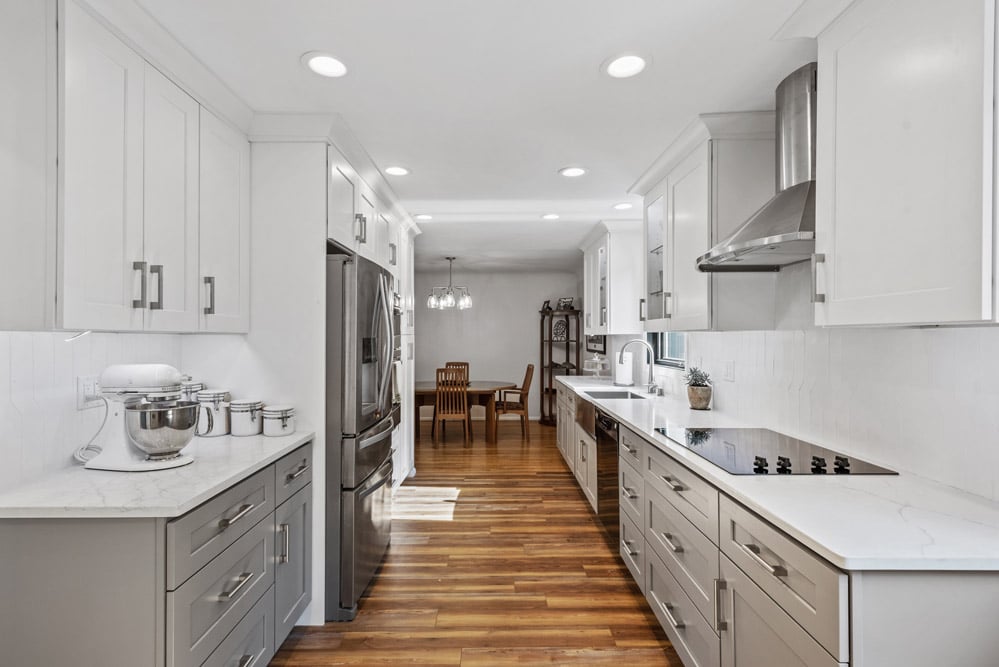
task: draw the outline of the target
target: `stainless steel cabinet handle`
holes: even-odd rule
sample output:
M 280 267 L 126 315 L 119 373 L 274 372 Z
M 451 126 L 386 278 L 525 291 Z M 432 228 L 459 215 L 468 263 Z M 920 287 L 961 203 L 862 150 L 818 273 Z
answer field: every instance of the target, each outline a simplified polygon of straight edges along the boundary
M 290 524 L 280 524 L 279 528 L 282 534 L 283 541 L 282 552 L 278 560 L 279 563 L 288 563 L 290 556 Z
M 645 308 L 646 300 L 644 297 L 639 300 L 639 321 L 645 322 L 646 320 Z
M 586 443 L 582 440 L 580 440 L 580 455 L 581 461 L 585 462 L 586 460 Z
M 621 447 L 626 450 L 628 454 L 633 455 L 637 453 L 637 448 L 634 448 L 624 443 L 621 443 Z
M 150 275 L 157 275 L 157 300 L 154 302 L 150 302 L 149 307 L 150 310 L 163 310 L 163 293 L 164 287 L 163 282 L 164 276 L 163 269 L 163 265 L 151 265 L 149 269 Z
M 672 491 L 679 493 L 685 489 L 681 484 L 677 483 L 669 476 L 661 475 L 661 478 L 667 485 Z
M 209 287 L 209 305 L 203 309 L 203 314 L 208 315 L 215 314 L 215 276 L 204 276 L 204 284 Z
M 243 655 L 238 662 L 237 667 L 252 667 L 256 660 L 256 655 Z
M 355 240 L 362 242 L 364 242 L 364 235 L 363 231 L 364 223 L 364 218 L 363 214 L 359 213 L 355 213 L 354 219 L 357 224 L 357 231 L 355 235 Z
M 634 542 L 630 540 L 622 540 L 621 543 L 627 553 L 632 556 L 636 556 L 640 553 L 632 550 L 631 546 Z
M 825 255 L 821 253 L 816 253 L 811 255 L 811 303 L 824 303 L 826 299 L 826 295 L 817 292 L 817 267 L 819 263 L 825 263 Z
M 361 243 L 367 243 L 368 240 L 367 237 L 368 221 L 366 216 L 362 215 L 362 236 Z
M 775 577 L 785 577 L 788 575 L 786 568 L 780 565 L 772 565 L 765 561 L 761 556 L 761 549 L 757 545 L 750 543 L 740 545 L 747 554 L 758 564 Z
M 720 617 L 722 616 L 720 608 L 722 591 L 726 590 L 727 584 L 724 580 L 718 579 L 714 579 L 714 596 L 713 620 L 716 631 L 720 632 L 728 629 L 728 624 Z
M 141 279 L 140 284 L 140 298 L 132 301 L 132 305 L 133 309 L 143 309 L 147 307 L 147 272 L 146 274 L 147 264 L 143 261 L 135 261 L 133 264 L 133 270 L 141 271 L 140 275 Z
M 606 325 L 607 323 L 607 307 L 602 307 L 601 310 L 601 325 Z
M 683 548 L 679 545 L 672 541 L 674 536 L 670 533 L 664 532 L 660 534 L 664 541 L 673 553 L 683 553 Z
M 626 498 L 631 499 L 636 499 L 639 497 L 636 491 L 626 486 L 622 486 L 622 491 Z
M 664 318 L 671 319 L 671 314 L 667 308 L 667 298 L 672 299 L 672 293 L 664 291 L 662 294 L 662 309 L 664 314 Z
M 660 606 L 664 613 L 667 619 L 671 626 L 675 629 L 682 629 L 686 626 L 682 622 L 678 622 L 672 614 L 672 605 L 666 603 L 660 602 Z
M 255 573 L 249 572 L 244 572 L 239 576 L 237 585 L 230 591 L 221 593 L 218 597 L 218 602 L 227 602 L 233 599 L 238 593 L 242 589 L 255 577 Z
M 226 529 L 244 517 L 255 508 L 255 504 L 250 503 L 242 505 L 237 513 L 232 517 L 227 519 L 225 518 L 221 519 L 218 524 L 220 529 Z
M 395 266 L 397 265 L 397 247 L 395 243 L 390 243 L 389 245 L 391 252 L 390 265 Z
M 296 479 L 308 471 L 310 467 L 308 463 L 303 460 L 302 464 L 299 467 L 295 472 L 286 474 L 286 484 Z

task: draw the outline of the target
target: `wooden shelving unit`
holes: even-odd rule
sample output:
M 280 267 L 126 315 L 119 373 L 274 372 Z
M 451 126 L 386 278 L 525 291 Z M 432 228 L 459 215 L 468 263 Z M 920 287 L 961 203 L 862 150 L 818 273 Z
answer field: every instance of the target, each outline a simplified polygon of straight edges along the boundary
M 540 360 L 539 367 L 541 375 L 540 408 L 540 424 L 554 426 L 556 422 L 556 392 L 554 386 L 554 378 L 558 375 L 579 375 L 581 368 L 582 333 L 580 325 L 581 310 L 539 310 L 540 320 Z M 564 339 L 554 340 L 554 331 L 557 322 L 565 322 L 566 335 Z

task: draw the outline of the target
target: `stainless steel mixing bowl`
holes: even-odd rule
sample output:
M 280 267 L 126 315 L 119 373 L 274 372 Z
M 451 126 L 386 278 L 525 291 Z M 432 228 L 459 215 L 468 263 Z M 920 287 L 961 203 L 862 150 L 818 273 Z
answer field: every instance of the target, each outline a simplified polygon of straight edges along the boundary
M 126 431 L 131 443 L 145 453 L 152 460 L 165 459 L 175 457 L 194 437 L 198 421 L 199 403 L 192 401 L 177 401 L 166 406 L 150 403 L 133 404 L 125 406 L 125 421 Z

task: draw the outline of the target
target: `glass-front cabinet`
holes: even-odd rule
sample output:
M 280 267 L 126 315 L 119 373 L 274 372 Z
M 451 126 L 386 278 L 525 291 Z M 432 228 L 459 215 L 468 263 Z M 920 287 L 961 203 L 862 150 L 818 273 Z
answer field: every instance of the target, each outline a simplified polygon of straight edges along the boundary
M 663 260 L 665 209 L 666 205 L 665 184 L 646 195 L 646 201 L 651 201 L 645 208 L 645 251 L 644 255 L 645 265 L 645 294 L 640 309 L 646 331 L 663 331 L 668 329 L 668 321 L 665 316 L 666 285 Z

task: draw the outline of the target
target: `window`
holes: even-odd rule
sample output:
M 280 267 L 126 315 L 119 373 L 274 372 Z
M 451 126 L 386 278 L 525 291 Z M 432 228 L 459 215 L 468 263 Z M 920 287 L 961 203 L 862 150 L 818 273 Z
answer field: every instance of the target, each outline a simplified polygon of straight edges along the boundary
M 677 368 L 685 368 L 686 346 L 686 333 L 647 333 L 648 340 L 655 352 L 655 364 Z

